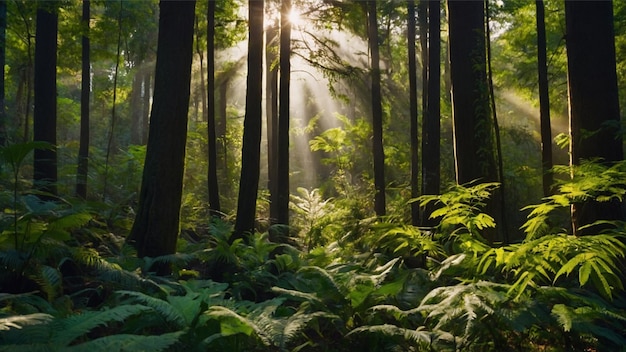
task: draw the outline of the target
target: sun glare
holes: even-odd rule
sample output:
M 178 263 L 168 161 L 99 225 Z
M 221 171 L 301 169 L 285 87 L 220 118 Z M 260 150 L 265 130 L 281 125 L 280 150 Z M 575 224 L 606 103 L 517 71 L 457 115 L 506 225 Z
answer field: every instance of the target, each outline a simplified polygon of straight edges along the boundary
M 292 26 L 293 27 L 297 27 L 301 24 L 301 20 L 299 12 L 294 8 L 292 8 L 289 14 L 288 18 Z

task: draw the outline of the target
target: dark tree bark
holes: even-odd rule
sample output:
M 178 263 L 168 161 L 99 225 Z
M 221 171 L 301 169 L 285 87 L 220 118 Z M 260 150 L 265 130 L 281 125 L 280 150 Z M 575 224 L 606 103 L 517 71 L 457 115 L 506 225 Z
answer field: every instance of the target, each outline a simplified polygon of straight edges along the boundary
M 218 178 L 216 122 L 215 95 L 215 23 L 215 9 L 216 5 L 215 1 L 209 1 L 208 5 L 207 16 L 207 71 L 208 75 L 207 80 L 207 104 L 206 104 L 208 124 L 207 123 L 208 133 L 208 187 L 209 207 L 213 215 L 219 215 L 221 211 Z
M 268 169 L 268 188 L 270 195 L 270 222 L 273 224 L 278 223 L 278 170 L 277 166 L 278 154 L 278 94 L 278 65 L 275 64 L 279 47 L 278 26 L 275 22 L 266 29 L 266 108 L 267 130 L 267 137 L 268 143 L 267 147 Z
M 256 205 L 260 168 L 260 147 L 262 127 L 262 74 L 263 52 L 264 0 L 249 0 L 249 28 L 247 85 L 242 152 L 242 163 L 235 230 L 231 240 L 238 238 L 243 238 L 245 234 L 250 234 L 254 232 L 255 226 Z
M 368 38 L 371 55 L 371 87 L 372 109 L 373 144 L 374 176 L 375 195 L 374 204 L 375 211 L 377 216 L 385 216 L 386 210 L 384 160 L 385 160 L 383 146 L 383 120 L 382 107 L 381 84 L 381 79 L 379 51 L 376 1 L 367 1 L 368 11 Z
M 409 0 L 407 3 L 407 25 L 408 65 L 409 85 L 410 121 L 411 169 L 411 197 L 415 198 L 420 195 L 418 189 L 419 181 L 419 166 L 418 113 L 417 84 L 416 45 L 415 41 L 416 37 L 416 20 L 415 1 Z M 419 225 L 419 202 L 413 202 L 411 205 L 411 220 L 413 225 Z
M 552 171 L 553 164 L 552 155 L 552 143 L 550 110 L 548 72 L 546 42 L 545 17 L 545 10 L 543 0 L 536 0 L 536 23 L 537 37 L 538 85 L 539 91 L 540 113 L 541 146 L 542 156 L 542 171 L 543 175 L 542 179 L 543 193 L 544 197 L 548 196 L 552 193 L 551 188 L 554 181 Z
M 82 7 L 82 26 L 83 34 L 81 40 L 82 45 L 81 64 L 81 108 L 80 131 L 80 137 L 77 172 L 76 195 L 85 200 L 87 196 L 87 182 L 90 134 L 90 46 L 89 33 L 90 11 L 90 0 L 83 0 Z
M 142 75 L 143 85 L 143 94 L 142 123 L 141 144 L 146 145 L 148 141 L 149 128 L 150 116 L 150 101 L 152 97 L 152 70 L 144 67 L 144 71 Z
M 616 69 L 612 1 L 565 1 L 567 55 L 568 59 L 568 81 L 570 112 L 570 164 L 577 165 L 583 160 L 598 158 L 607 165 L 623 159 L 623 142 L 619 130 L 620 115 Z M 600 219 L 613 220 L 622 219 L 621 202 L 586 202 L 582 204 L 575 204 L 572 208 L 572 221 L 574 233 L 578 234 L 578 227 Z
M 422 131 L 422 194 L 440 194 L 440 100 L 441 78 L 440 57 L 441 53 L 440 14 L 440 0 L 432 0 L 428 2 L 429 11 L 428 9 L 429 34 L 428 43 L 429 47 L 428 52 L 429 57 L 428 62 L 428 88 L 427 107 L 423 122 Z M 429 205 L 424 210 L 422 218 L 422 225 L 429 226 L 436 225 L 430 217 L 433 210 L 433 205 Z
M 7 141 L 7 115 L 5 99 L 5 78 L 4 69 L 0 70 L 0 146 L 6 145 Z M 7 0 L 0 0 L 0 67 L 4 68 L 6 61 L 6 40 L 7 18 Z
M 291 69 L 290 65 L 291 43 L 291 24 L 289 20 L 289 15 L 291 11 L 291 0 L 282 0 L 281 5 L 281 18 L 279 64 L 280 73 L 279 94 L 278 146 L 277 185 L 278 199 L 277 214 L 277 222 L 281 224 L 289 225 L 289 144 L 290 94 L 290 77 Z
M 487 70 L 485 21 L 485 1 L 448 0 L 449 26 L 449 48 L 452 90 L 453 113 L 454 145 L 457 184 L 465 184 L 473 181 L 488 182 L 498 181 L 498 170 L 496 160 L 488 77 Z M 499 223 L 502 218 L 502 211 L 498 197 L 499 193 L 494 193 L 485 210 Z M 499 241 L 503 238 L 494 232 L 484 234 L 489 241 Z
M 56 147 L 57 97 L 56 79 L 57 47 L 57 36 L 58 16 L 56 6 L 56 2 L 40 1 L 37 10 L 35 45 L 34 109 L 33 132 L 35 141 L 45 141 Z M 33 173 L 35 185 L 39 190 L 53 194 L 57 194 L 57 154 L 55 148 L 49 149 L 35 149 L 34 154 L 34 166 Z
M 137 213 L 128 241 L 134 245 L 140 257 L 154 257 L 174 253 L 176 249 L 176 242 L 178 235 L 185 153 L 193 46 L 194 1 L 170 1 L 162 0 L 160 4 L 160 10 L 157 59 L 155 75 L 154 101 L 151 116 L 150 131 Z M 160 273 L 167 272 L 167 268 L 157 268 Z

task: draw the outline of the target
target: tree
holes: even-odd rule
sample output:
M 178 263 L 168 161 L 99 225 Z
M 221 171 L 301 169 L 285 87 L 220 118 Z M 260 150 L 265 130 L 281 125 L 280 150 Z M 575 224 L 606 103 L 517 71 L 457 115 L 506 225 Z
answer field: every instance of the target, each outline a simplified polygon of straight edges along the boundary
M 616 67 L 612 1 L 567 1 L 565 5 L 567 57 L 568 65 L 568 86 L 570 110 L 570 165 L 579 165 L 581 161 L 599 158 L 602 163 L 610 165 L 614 162 L 623 160 L 623 145 L 620 131 L 620 115 Z M 574 233 L 578 233 L 579 227 L 599 219 L 611 220 L 622 219 L 621 203 L 617 201 L 600 203 L 588 202 L 572 206 L 572 223 Z
M 7 139 L 7 119 L 5 97 L 5 73 L 3 68 L 0 72 L 0 146 L 5 146 Z M 7 0 L 0 0 L 0 67 L 4 68 L 6 61 L 6 40 L 7 18 Z
M 277 23 L 270 24 L 266 31 L 266 105 L 267 134 L 268 184 L 268 188 L 270 195 L 270 221 L 277 224 L 278 214 L 278 170 L 277 166 L 278 152 L 278 145 L 277 141 L 278 131 L 278 65 L 276 65 L 277 54 L 279 50 L 278 27 Z
M 493 128 L 487 71 L 485 20 L 485 1 L 448 0 L 449 52 L 452 88 L 454 145 L 456 176 L 458 185 L 476 181 L 485 182 L 498 181 L 498 174 L 494 146 Z M 501 196 L 496 192 L 487 205 L 487 212 L 499 223 L 502 210 L 497 197 Z M 488 240 L 494 241 L 502 239 L 495 234 L 487 234 Z
M 184 165 L 188 107 L 189 103 L 193 41 L 193 25 L 195 1 L 163 1 L 159 3 L 160 9 L 157 56 L 155 75 L 154 100 L 150 120 L 150 129 L 137 214 L 128 240 L 137 250 L 140 257 L 148 256 L 152 257 L 175 253 L 178 233 Z M 159 268 L 160 273 L 167 270 L 163 268 Z
M 552 165 L 553 165 L 552 156 L 552 139 L 551 132 L 548 72 L 546 45 L 545 12 L 543 0 L 536 0 L 536 15 L 537 47 L 538 81 L 539 92 L 540 114 L 541 147 L 542 153 L 542 171 L 543 175 L 542 180 L 543 192 L 544 198 L 550 195 L 553 182 Z
M 264 2 L 264 0 L 249 0 L 249 6 L 248 72 L 247 77 L 246 106 L 245 110 L 242 153 L 242 163 L 235 229 L 235 234 L 230 239 L 242 238 L 246 233 L 253 233 L 255 226 L 256 205 L 260 168 L 260 150 L 262 119 L 262 111 L 261 107 L 262 97 L 262 73 L 263 51 Z
M 35 42 L 34 95 L 34 109 L 33 132 L 35 141 L 44 141 L 56 147 L 57 108 L 56 95 L 57 31 L 58 21 L 57 2 L 39 1 L 37 10 Z M 35 186 L 42 191 L 53 194 L 57 194 L 57 155 L 55 147 L 48 149 L 35 149 L 34 154 L 33 174 Z
M 407 23 L 408 67 L 409 81 L 410 129 L 411 151 L 411 197 L 416 198 L 419 194 L 418 188 L 419 180 L 419 172 L 418 123 L 417 90 L 417 84 L 416 45 L 415 40 L 416 36 L 415 1 L 409 0 L 407 3 Z M 411 205 L 411 220 L 413 225 L 419 225 L 419 203 L 414 201 Z
M 207 111 L 208 145 L 208 192 L 209 208 L 213 214 L 217 214 L 221 211 L 219 195 L 217 155 L 216 119 L 215 116 L 216 112 L 215 105 L 215 39 L 215 10 L 216 6 L 215 1 L 209 1 L 207 12 L 207 68 Z
M 385 160 L 383 146 L 383 120 L 382 107 L 381 84 L 380 60 L 378 38 L 378 31 L 376 1 L 371 0 L 367 2 L 368 24 L 368 37 L 371 59 L 371 91 L 372 105 L 373 149 L 374 171 L 375 202 L 374 205 L 377 216 L 384 216 L 386 212 L 385 181 L 384 164 Z
M 82 34 L 81 39 L 82 47 L 81 62 L 82 66 L 81 81 L 81 107 L 80 130 L 80 137 L 77 172 L 76 194 L 84 200 L 87 196 L 87 180 L 89 152 L 90 114 L 90 55 L 89 25 L 90 19 L 90 0 L 83 0 L 82 5 Z
M 440 14 L 440 0 L 432 0 L 428 2 L 428 23 L 429 27 L 428 31 L 429 35 L 428 40 L 428 86 L 427 105 L 424 117 L 422 129 L 422 194 L 439 194 L 440 190 L 440 100 L 441 77 L 440 58 L 441 53 Z M 433 204 L 429 204 L 424 210 L 422 221 L 422 225 L 433 225 L 430 215 Z
M 290 43 L 291 39 L 291 24 L 289 18 L 291 10 L 291 0 L 281 0 L 281 18 L 279 54 L 279 67 L 280 71 L 279 94 L 278 136 L 277 191 L 277 223 L 289 225 L 289 122 L 290 114 L 290 73 L 291 69 L 290 64 L 291 47 Z

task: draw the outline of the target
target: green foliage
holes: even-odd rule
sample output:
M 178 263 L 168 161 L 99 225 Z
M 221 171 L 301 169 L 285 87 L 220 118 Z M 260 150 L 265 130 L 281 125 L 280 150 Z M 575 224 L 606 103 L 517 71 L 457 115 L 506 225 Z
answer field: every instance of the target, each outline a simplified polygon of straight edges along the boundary
M 496 225 L 493 218 L 483 211 L 487 200 L 493 190 L 499 187 L 498 183 L 483 183 L 472 185 L 454 185 L 445 193 L 441 195 L 423 195 L 412 201 L 419 201 L 422 207 L 430 203 L 434 203 L 435 210 L 431 214 L 431 218 L 441 218 L 436 230 L 442 236 L 444 240 L 461 247 L 463 251 L 471 250 L 477 253 L 487 249 L 485 237 L 481 234 L 484 230 L 495 228 Z

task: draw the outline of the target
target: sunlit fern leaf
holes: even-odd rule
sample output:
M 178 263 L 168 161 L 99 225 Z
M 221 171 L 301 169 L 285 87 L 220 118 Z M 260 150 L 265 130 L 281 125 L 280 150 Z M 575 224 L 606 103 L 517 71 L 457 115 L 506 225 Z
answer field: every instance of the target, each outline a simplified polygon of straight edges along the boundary
M 137 305 L 122 305 L 100 311 L 85 311 L 80 314 L 74 315 L 64 318 L 58 319 L 53 322 L 54 326 L 53 335 L 50 341 L 57 346 L 68 346 L 76 339 L 85 335 L 95 328 L 101 326 L 105 326 L 112 322 L 122 322 L 131 316 L 152 310 L 146 306 L 135 304 Z
M 296 290 L 285 289 L 280 287 L 272 287 L 272 291 L 278 294 L 283 295 L 295 300 L 309 302 L 321 306 L 325 303 L 321 300 L 315 292 L 310 293 L 308 292 L 304 292 Z
M 286 318 L 279 318 L 279 324 L 276 324 L 280 329 L 273 339 L 281 350 L 286 350 L 287 345 L 303 330 L 314 320 L 321 319 L 329 319 L 327 320 L 339 319 L 340 318 L 336 315 L 324 312 L 305 313 L 300 311 Z
M 265 346 L 269 346 L 272 344 L 260 328 L 251 320 L 243 316 L 231 309 L 221 306 L 211 306 L 204 314 L 208 315 L 211 318 L 218 320 L 220 324 L 220 334 L 211 336 L 203 341 L 205 344 L 209 344 L 217 338 L 239 334 L 243 334 L 247 336 L 252 336 L 253 334 L 261 340 Z
M 53 318 L 51 315 L 42 313 L 32 313 L 34 314 L 21 315 L 13 316 L 0 319 L 0 331 L 6 330 L 17 329 L 21 329 L 25 326 L 30 325 L 44 324 L 50 322 Z
M 84 352 L 105 351 L 125 351 L 129 352 L 140 351 L 167 351 L 178 342 L 185 331 L 179 331 L 163 334 L 150 336 L 126 334 L 119 334 L 102 337 L 77 345 L 67 348 L 66 351 L 75 352 L 86 351 Z
M 166 321 L 173 323 L 177 328 L 183 328 L 187 326 L 185 318 L 170 302 L 157 298 L 155 298 L 143 293 L 135 291 L 120 290 L 115 292 L 122 296 L 126 296 L 131 297 L 131 302 L 137 302 L 145 305 L 155 310 L 156 312 L 164 317 Z
M 416 329 L 409 329 L 390 324 L 382 324 L 384 325 L 362 326 L 352 330 L 345 336 L 348 338 L 357 337 L 362 334 L 367 334 L 382 335 L 394 337 L 399 337 L 414 344 L 427 346 L 431 345 L 435 337 L 435 333 L 425 330 L 424 326 Z

